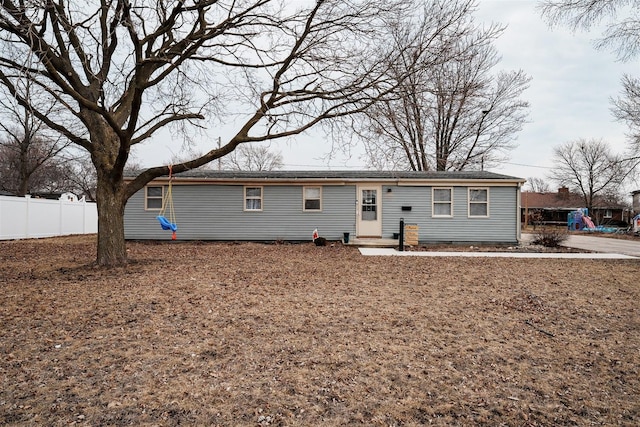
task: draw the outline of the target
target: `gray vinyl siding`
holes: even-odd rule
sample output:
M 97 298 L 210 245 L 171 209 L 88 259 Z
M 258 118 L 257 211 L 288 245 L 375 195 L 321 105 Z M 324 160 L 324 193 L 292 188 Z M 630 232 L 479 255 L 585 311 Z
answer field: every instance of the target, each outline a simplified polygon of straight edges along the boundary
M 321 236 L 331 240 L 340 240 L 346 231 L 355 237 L 356 219 L 356 183 L 345 185 L 322 185 L 322 212 L 303 212 L 303 184 L 263 185 L 262 212 L 244 212 L 244 185 L 239 184 L 185 185 L 173 185 L 173 197 L 178 227 L 178 240 L 234 240 L 265 241 L 283 240 L 310 241 L 313 230 L 317 228 Z M 453 189 L 453 216 L 449 218 L 432 218 L 432 186 L 409 186 L 383 185 L 381 197 L 383 229 L 383 238 L 391 238 L 398 230 L 400 218 L 419 227 L 419 240 L 424 243 L 439 242 L 516 243 L 518 238 L 518 186 L 473 186 L 489 189 L 489 216 L 485 218 L 468 218 L 468 187 L 463 185 L 455 186 L 442 185 Z M 125 210 L 125 238 L 133 239 L 169 240 L 172 232 L 162 230 L 156 218 L 158 211 L 144 211 L 144 188 L 130 199 Z M 403 211 L 402 206 L 410 206 L 412 211 Z
M 355 205 L 356 189 L 355 185 L 330 185 L 322 186 L 322 212 L 303 212 L 303 185 L 263 185 L 262 212 L 244 212 L 244 185 L 174 185 L 172 189 L 179 240 L 239 240 L 262 241 L 287 240 L 311 240 L 313 230 L 317 228 L 321 236 L 331 240 L 341 240 L 344 232 L 355 234 Z M 125 238 L 130 239 L 146 239 L 163 240 L 171 238 L 171 232 L 162 230 L 156 218 L 158 211 L 144 211 L 144 189 L 135 194 L 128 202 L 125 211 Z
M 517 232 L 518 228 L 517 187 L 502 187 L 476 186 L 472 188 L 489 188 L 489 216 L 485 218 L 469 218 L 468 213 L 468 186 L 453 186 L 453 216 L 449 218 L 432 218 L 432 187 L 413 187 L 383 186 L 383 237 L 388 238 L 392 237 L 393 233 L 398 233 L 400 218 L 404 218 L 405 223 L 415 224 L 419 225 L 419 240 L 426 243 L 449 242 L 480 242 L 516 243 L 518 239 Z M 411 211 L 402 211 L 402 206 L 411 206 Z

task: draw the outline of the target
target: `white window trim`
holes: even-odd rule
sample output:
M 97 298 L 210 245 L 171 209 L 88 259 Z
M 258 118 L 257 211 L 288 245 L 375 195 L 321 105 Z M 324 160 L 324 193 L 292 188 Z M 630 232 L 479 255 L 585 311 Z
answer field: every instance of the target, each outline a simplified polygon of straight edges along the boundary
M 302 189 L 303 194 L 302 195 L 302 204 L 303 212 L 321 212 L 323 207 L 323 195 L 322 186 L 303 186 Z M 315 188 L 319 189 L 320 193 L 319 196 L 319 200 L 320 204 L 319 209 L 307 209 L 306 206 L 306 189 L 309 188 Z M 315 199 L 308 199 L 311 200 L 317 200 Z
M 613 218 L 613 213 L 612 209 L 605 209 L 604 212 L 603 218 L 608 219 L 609 219 Z
M 256 185 L 245 185 L 243 188 L 243 210 L 246 212 L 262 212 L 264 208 L 264 187 Z M 256 200 L 258 199 L 262 202 L 260 203 L 261 209 L 247 209 L 247 203 L 245 202 L 249 199 Z M 252 189 L 254 188 L 260 188 L 260 197 L 247 197 L 247 189 Z
M 147 185 L 149 186 L 145 186 L 145 210 L 150 211 L 159 211 L 161 210 L 163 205 L 164 205 L 164 195 L 165 193 L 164 188 L 166 188 L 162 185 Z M 161 192 L 161 196 L 157 197 L 151 197 L 151 199 L 160 199 L 160 207 L 156 208 L 149 207 L 148 204 L 149 197 L 148 194 L 148 189 L 150 188 L 161 188 L 162 194 Z
M 454 196 L 454 192 L 453 187 L 432 187 L 431 201 L 432 203 L 432 217 L 437 218 L 453 218 L 454 208 L 453 200 Z M 450 205 L 450 215 L 439 215 L 435 213 L 435 207 L 436 203 L 444 204 L 445 202 L 440 201 L 440 202 L 435 201 L 434 193 L 435 195 L 435 190 L 450 190 L 450 201 L 448 202 Z
M 467 193 L 468 215 L 469 218 L 490 218 L 490 191 L 489 187 L 469 187 Z M 471 199 L 470 194 L 472 190 L 486 190 L 487 198 L 486 202 L 472 202 Z M 471 215 L 471 203 L 481 204 L 479 203 L 485 203 L 487 208 L 487 215 Z

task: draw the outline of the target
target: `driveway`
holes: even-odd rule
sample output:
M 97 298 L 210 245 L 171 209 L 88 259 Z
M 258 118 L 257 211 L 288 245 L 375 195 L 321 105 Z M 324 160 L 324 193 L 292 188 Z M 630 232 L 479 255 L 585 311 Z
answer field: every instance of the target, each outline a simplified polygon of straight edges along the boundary
M 607 253 L 616 253 L 640 257 L 640 241 L 619 239 L 593 236 L 594 235 L 578 235 L 572 234 L 567 241 L 562 244 L 565 246 L 575 248 Z
M 640 257 L 640 239 L 636 240 L 627 240 L 602 237 L 586 234 L 571 234 L 567 240 L 561 245 L 568 247 L 599 252 L 606 253 L 614 253 Z M 523 234 L 523 240 L 529 240 L 532 236 L 529 234 Z

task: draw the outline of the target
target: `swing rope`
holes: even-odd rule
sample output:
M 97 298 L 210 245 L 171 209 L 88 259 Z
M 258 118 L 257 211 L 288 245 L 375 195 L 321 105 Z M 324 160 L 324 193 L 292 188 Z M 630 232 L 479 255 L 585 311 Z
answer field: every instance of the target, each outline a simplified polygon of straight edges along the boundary
M 163 204 L 157 218 L 163 230 L 172 230 L 172 240 L 176 240 L 177 225 L 173 202 L 172 193 L 172 183 L 173 179 L 172 170 L 172 165 L 169 165 L 169 181 L 167 190 L 166 195 L 163 199 Z M 164 215 L 168 212 L 169 218 Z

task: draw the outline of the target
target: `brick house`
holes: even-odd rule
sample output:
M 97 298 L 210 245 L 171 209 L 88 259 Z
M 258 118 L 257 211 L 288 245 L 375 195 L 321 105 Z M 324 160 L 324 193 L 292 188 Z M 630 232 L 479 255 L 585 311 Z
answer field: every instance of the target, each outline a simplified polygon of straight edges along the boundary
M 585 207 L 585 202 L 581 195 L 570 192 L 568 188 L 562 187 L 556 192 L 521 192 L 521 221 L 525 226 L 534 222 L 549 225 L 566 226 L 569 213 Z M 610 201 L 600 197 L 594 204 L 593 212 L 588 213 L 596 225 L 627 226 L 630 221 L 631 213 L 629 207 L 618 201 Z

